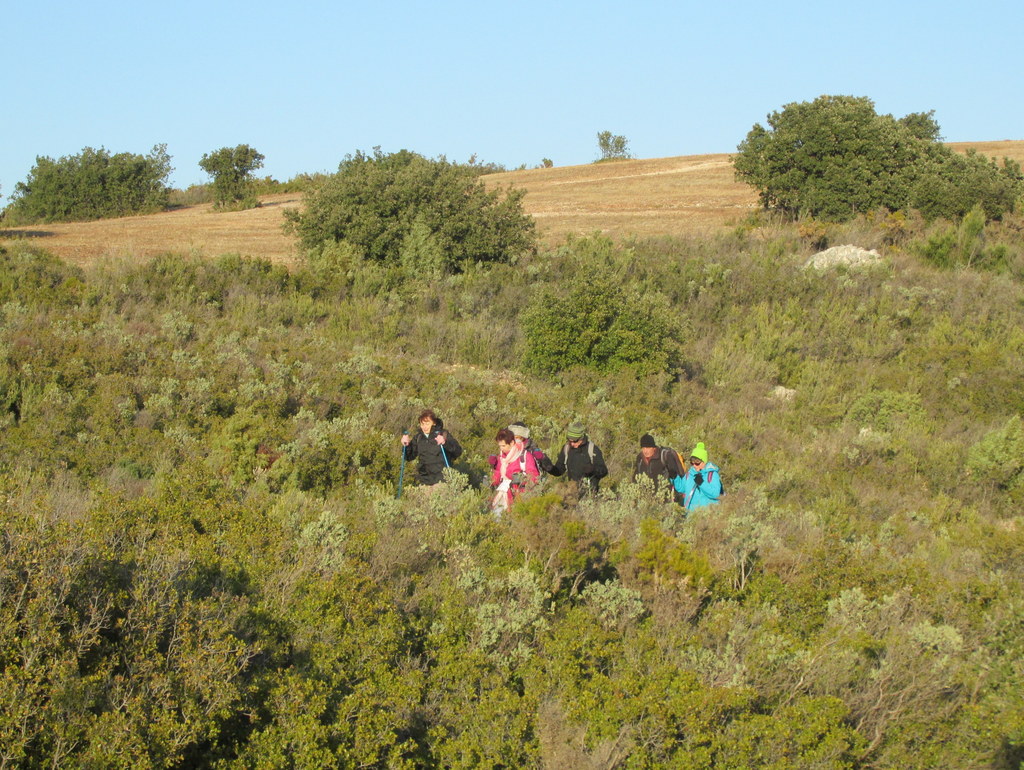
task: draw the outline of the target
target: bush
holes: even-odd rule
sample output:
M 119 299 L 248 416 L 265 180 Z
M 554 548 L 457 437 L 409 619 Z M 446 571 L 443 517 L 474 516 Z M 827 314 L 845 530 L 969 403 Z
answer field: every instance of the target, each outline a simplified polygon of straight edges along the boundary
M 524 365 L 528 371 L 543 374 L 555 373 L 577 366 L 590 367 L 603 373 L 631 367 L 639 374 L 663 372 L 676 366 L 678 359 L 679 326 L 665 297 L 627 279 L 629 255 L 616 255 L 610 241 L 598 238 L 579 241 L 569 246 L 566 256 L 574 276 L 568 279 L 570 286 L 547 287 L 534 295 L 523 316 L 525 343 Z
M 98 150 L 86 146 L 79 155 L 64 157 L 56 161 L 48 157 L 38 157 L 26 181 L 15 185 L 13 201 L 4 214 L 11 224 L 85 220 L 123 216 L 161 210 L 167 208 L 169 191 L 166 182 L 172 169 L 165 144 L 155 145 L 148 156 L 123 153 L 112 155 L 102 147 Z
M 262 167 L 265 156 L 248 145 L 242 144 L 232 148 L 224 147 L 203 156 L 199 163 L 200 167 L 213 177 L 213 189 L 215 205 L 219 208 L 229 207 L 239 209 L 254 208 L 257 203 L 254 181 L 251 176 L 252 172 Z
M 931 113 L 912 114 L 898 120 L 889 115 L 878 115 L 868 97 L 825 96 L 811 102 L 791 103 L 768 116 L 768 129 L 756 123 L 739 147 L 733 162 L 737 178 L 757 188 L 762 205 L 791 217 L 810 216 L 841 221 L 883 207 L 891 211 L 918 207 L 928 218 L 962 216 L 979 203 L 991 219 L 1011 210 L 1024 188 L 1018 164 L 1004 161 L 1003 169 L 977 155 L 961 156 L 939 142 L 939 128 Z
M 1008 248 L 1003 244 L 986 245 L 986 216 L 980 203 L 966 214 L 957 226 L 943 224 L 923 242 L 915 242 L 912 246 L 925 260 L 940 268 L 971 267 L 997 270 L 1006 267 Z
M 1001 427 L 988 433 L 968 451 L 967 467 L 980 482 L 1002 489 L 1019 488 L 1024 477 L 1024 430 L 1019 416 L 1014 416 Z
M 429 263 L 428 270 L 435 271 L 441 258 L 444 270 L 458 272 L 471 262 L 508 262 L 530 250 L 534 244 L 534 223 L 522 210 L 523 191 L 488 191 L 480 180 L 477 168 L 447 162 L 444 158 L 432 161 L 407 150 L 388 155 L 377 149 L 369 156 L 359 152 L 340 163 L 339 172 L 309 193 L 303 211 L 286 211 L 290 226 L 306 250 L 318 249 L 336 241 L 345 241 L 360 249 L 367 260 L 391 264 L 423 257 Z
M 906 205 L 919 210 L 928 219 L 954 219 L 967 216 L 973 209 L 981 209 L 985 219 L 999 219 L 1004 213 L 1013 211 L 1017 199 L 1024 191 L 1020 166 L 1014 161 L 1005 158 L 1002 166 L 970 149 L 966 155 L 956 153 L 943 146 L 937 146 L 932 148 L 916 179 L 909 187 Z

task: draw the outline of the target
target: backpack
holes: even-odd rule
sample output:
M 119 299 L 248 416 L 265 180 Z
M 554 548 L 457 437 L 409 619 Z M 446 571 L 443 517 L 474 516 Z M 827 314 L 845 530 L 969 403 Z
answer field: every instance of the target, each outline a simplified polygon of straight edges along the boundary
M 586 444 L 590 461 L 593 465 L 595 456 L 594 451 L 595 451 L 593 442 L 588 439 Z M 568 463 L 569 452 L 571 447 L 567 441 L 562 450 L 566 459 L 566 463 Z
M 677 450 L 667 447 L 661 447 L 661 459 L 666 468 L 670 470 L 674 468 L 678 473 L 675 475 L 685 475 L 686 471 L 686 467 L 681 456 Z
M 660 447 L 660 459 L 665 468 L 673 474 L 669 478 L 685 475 L 686 468 L 681 457 L 677 451 L 669 447 Z M 638 458 L 636 472 L 638 473 L 643 470 L 642 460 Z

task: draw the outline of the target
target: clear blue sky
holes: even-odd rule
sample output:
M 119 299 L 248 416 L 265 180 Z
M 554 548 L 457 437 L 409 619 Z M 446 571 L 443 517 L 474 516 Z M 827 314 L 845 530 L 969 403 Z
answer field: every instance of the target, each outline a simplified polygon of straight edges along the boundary
M 980 0 L 966 5 L 872 0 L 834 4 L 798 2 L 657 2 L 436 0 L 432 2 L 197 2 L 4 0 L 0 73 L 0 204 L 25 180 L 37 157 L 75 155 L 87 146 L 143 154 L 166 142 L 175 169 L 170 182 L 179 187 L 209 180 L 197 165 L 204 152 L 247 143 L 267 156 L 261 173 L 284 181 L 301 172 L 334 171 L 344 156 L 357 150 L 412 151 L 462 162 L 472 156 L 512 168 L 550 158 L 559 166 L 592 162 L 598 155 L 596 134 L 603 129 L 627 137 L 632 154 L 644 158 L 733 151 L 755 122 L 788 103 L 830 94 L 869 96 L 880 113 L 905 114 L 933 109 L 947 141 L 1024 139 L 1024 102 L 1021 97 L 1024 2 Z

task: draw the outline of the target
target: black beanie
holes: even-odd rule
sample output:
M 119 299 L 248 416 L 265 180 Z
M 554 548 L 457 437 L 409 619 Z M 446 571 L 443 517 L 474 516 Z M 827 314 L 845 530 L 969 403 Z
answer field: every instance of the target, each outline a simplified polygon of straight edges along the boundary
M 653 437 L 649 434 L 644 434 L 640 440 L 640 445 L 642 448 L 647 447 L 656 447 L 657 445 Z

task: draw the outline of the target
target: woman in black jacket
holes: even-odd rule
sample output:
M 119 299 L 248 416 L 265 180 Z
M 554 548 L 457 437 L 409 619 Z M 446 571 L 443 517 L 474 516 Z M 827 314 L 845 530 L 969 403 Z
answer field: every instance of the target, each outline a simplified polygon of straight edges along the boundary
M 419 417 L 419 430 L 414 435 L 404 434 L 401 440 L 404 447 L 406 460 L 419 459 L 416 476 L 421 486 L 433 486 L 443 481 L 443 469 L 462 454 L 462 449 L 458 442 L 444 429 L 442 421 L 430 410 L 426 410 Z

